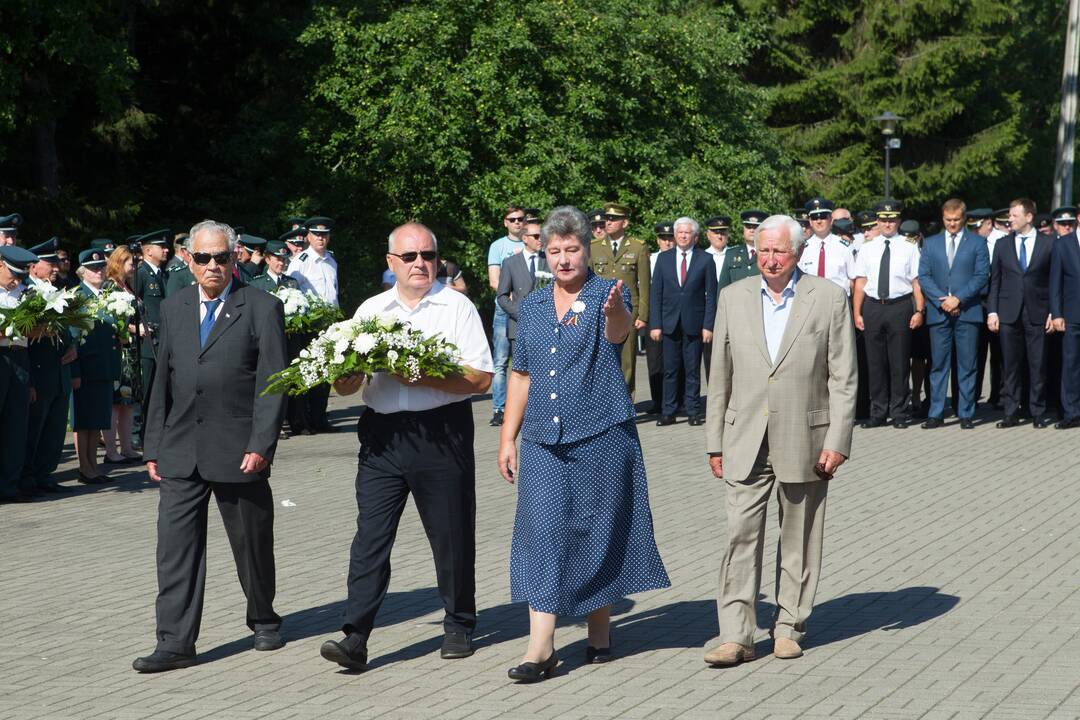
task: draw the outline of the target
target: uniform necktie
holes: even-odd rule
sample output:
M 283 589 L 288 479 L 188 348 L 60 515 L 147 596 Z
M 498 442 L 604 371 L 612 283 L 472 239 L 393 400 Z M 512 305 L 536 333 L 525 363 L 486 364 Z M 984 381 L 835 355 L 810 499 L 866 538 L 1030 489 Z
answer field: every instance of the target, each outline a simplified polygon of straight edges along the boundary
M 284 287 L 284 275 L 279 275 L 276 282 L 277 287 Z
M 818 259 L 818 266 L 817 273 L 818 277 L 825 278 L 825 246 L 823 241 L 820 245 Z
M 202 302 L 206 309 L 205 315 L 200 325 L 200 346 L 205 347 L 207 339 L 210 334 L 215 322 L 215 312 L 221 301 L 220 297 L 212 300 Z
M 619 244 L 618 240 L 613 240 L 612 243 L 612 249 L 613 255 L 617 255 Z
M 947 260 L 948 268 L 951 270 L 955 254 L 956 246 L 956 234 L 949 234 L 949 241 L 947 251 Z
M 882 254 L 879 270 L 878 283 L 878 298 L 881 300 L 889 300 L 890 287 L 890 263 L 891 259 L 890 242 L 888 239 L 884 239 L 885 248 Z
M 680 273 L 680 285 L 685 285 L 687 272 L 687 252 L 683 251 L 682 255 L 682 259 Z
M 1022 272 L 1026 272 L 1028 261 L 1026 247 L 1027 238 L 1022 235 L 1020 244 L 1019 261 L 1020 267 Z
M 529 257 L 529 271 L 531 276 L 535 281 L 536 269 L 536 255 L 534 254 Z

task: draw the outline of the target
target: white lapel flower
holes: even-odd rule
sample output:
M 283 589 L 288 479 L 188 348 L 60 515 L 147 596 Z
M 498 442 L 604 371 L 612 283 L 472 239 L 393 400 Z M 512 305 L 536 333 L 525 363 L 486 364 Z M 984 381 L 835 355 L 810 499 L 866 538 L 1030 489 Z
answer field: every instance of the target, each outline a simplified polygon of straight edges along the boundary
M 579 314 L 583 312 L 586 307 L 584 302 L 580 300 L 576 300 L 571 306 L 571 309 L 574 313 Z

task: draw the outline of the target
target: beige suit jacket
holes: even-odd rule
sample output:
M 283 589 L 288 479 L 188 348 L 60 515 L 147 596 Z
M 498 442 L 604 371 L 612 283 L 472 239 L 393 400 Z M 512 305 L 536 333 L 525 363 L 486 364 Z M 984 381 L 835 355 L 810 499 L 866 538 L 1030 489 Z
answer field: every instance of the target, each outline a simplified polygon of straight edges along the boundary
M 725 479 L 740 482 L 749 476 L 767 430 L 770 459 L 778 481 L 789 483 L 818 481 L 813 469 L 823 448 L 849 456 L 855 411 L 857 372 L 854 330 L 845 292 L 833 283 L 814 276 L 802 275 L 796 284 L 794 298 L 775 364 L 771 362 L 766 344 L 761 303 L 761 278 L 756 276 L 735 282 L 720 293 L 716 317 L 708 395 L 706 437 L 708 453 L 722 453 Z

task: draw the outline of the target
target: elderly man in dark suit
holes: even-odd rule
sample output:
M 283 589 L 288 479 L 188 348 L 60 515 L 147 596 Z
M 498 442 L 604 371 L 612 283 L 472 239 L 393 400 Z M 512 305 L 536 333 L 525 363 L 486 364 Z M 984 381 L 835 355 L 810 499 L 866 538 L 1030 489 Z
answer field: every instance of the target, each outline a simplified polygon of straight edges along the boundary
M 989 330 L 999 334 L 1002 351 L 1004 418 L 996 424 L 1000 429 L 1019 425 L 1019 409 L 1022 401 L 1024 369 L 1027 368 L 1028 386 L 1027 408 L 1035 428 L 1045 428 L 1052 422 L 1047 412 L 1045 387 L 1046 373 L 1046 336 L 1053 330 L 1049 310 L 1050 270 L 1053 238 L 1036 231 L 1033 226 L 1034 202 L 1023 197 L 1010 203 L 1009 216 L 1013 232 L 997 241 L 991 264 L 987 324 Z
M 508 315 L 506 331 L 510 343 L 512 356 L 517 326 L 518 310 L 525 297 L 536 285 L 537 272 L 550 277 L 545 258 L 540 246 L 540 233 L 541 227 L 539 222 L 528 222 L 522 234 L 524 249 L 503 261 L 499 276 L 496 300 L 499 307 Z
M 701 227 L 691 217 L 681 217 L 675 223 L 675 248 L 661 253 L 656 262 L 651 289 L 650 305 L 654 310 L 650 317 L 650 333 L 653 340 L 663 339 L 664 373 L 664 397 L 661 417 L 656 423 L 661 426 L 673 425 L 678 404 L 677 390 L 680 370 L 685 376 L 685 398 L 684 402 L 690 425 L 703 425 L 705 421 L 700 398 L 700 368 L 704 343 L 711 342 L 716 309 L 716 270 L 712 256 L 696 246 Z
M 211 493 L 216 497 L 247 600 L 247 624 L 253 631 L 256 651 L 281 648 L 280 618 L 274 611 L 273 500 L 268 480 L 286 403 L 281 395 L 262 396 L 268 377 L 287 366 L 283 305 L 276 297 L 232 279 L 237 238 L 231 226 L 207 220 L 192 227 L 189 241 L 197 283 L 162 302 L 155 389 L 150 398 L 144 454 L 151 479 L 160 483 L 157 559 L 159 591 L 157 599 L 157 647 L 152 655 L 134 660 L 138 672 L 158 672 L 194 665 L 205 583 L 207 514 Z

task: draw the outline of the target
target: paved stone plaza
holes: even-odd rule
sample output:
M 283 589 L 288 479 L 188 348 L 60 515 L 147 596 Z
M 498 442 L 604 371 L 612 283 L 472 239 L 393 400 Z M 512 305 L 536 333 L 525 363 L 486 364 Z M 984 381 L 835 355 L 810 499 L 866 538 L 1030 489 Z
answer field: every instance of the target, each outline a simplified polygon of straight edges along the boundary
M 407 508 L 394 550 L 392 584 L 370 644 L 370 670 L 349 674 L 318 657 L 322 640 L 338 636 L 354 513 L 357 399 L 332 399 L 337 433 L 282 441 L 272 479 L 276 502 L 277 605 L 288 647 L 273 653 L 254 653 L 244 619 L 244 602 L 218 513 L 211 511 L 207 592 L 197 667 L 144 677 L 131 671 L 131 660 L 154 647 L 156 489 L 140 467 L 112 473 L 117 481 L 100 489 L 74 485 L 76 492 L 29 505 L 0 505 L 0 718 L 223 718 L 632 718 L 1080 718 L 1080 450 L 1080 431 L 996 429 L 988 417 L 972 431 L 960 431 L 953 419 L 943 430 L 856 430 L 852 459 L 834 480 L 829 497 L 823 577 L 802 660 L 774 660 L 766 629 L 760 630 L 756 661 L 731 669 L 710 669 L 701 659 L 717 630 L 714 599 L 725 534 L 723 483 L 709 476 L 703 453 L 703 427 L 640 425 L 659 546 L 674 587 L 630 598 L 617 606 L 612 628 L 616 663 L 583 666 L 585 629 L 572 618 L 561 623 L 556 643 L 563 661 L 555 679 L 533 686 L 512 685 L 504 672 L 521 658 L 527 632 L 526 608 L 509 603 L 508 557 L 516 494 L 496 473 L 497 429 L 489 428 L 490 400 L 476 401 L 478 483 L 478 652 L 466 660 L 440 660 L 441 616 L 430 551 L 414 508 Z M 772 616 L 772 580 L 769 571 L 759 606 L 761 626 Z M 771 569 L 775 558 L 775 515 L 771 511 L 765 562 Z M 75 478 L 71 459 L 63 465 L 63 478 Z

